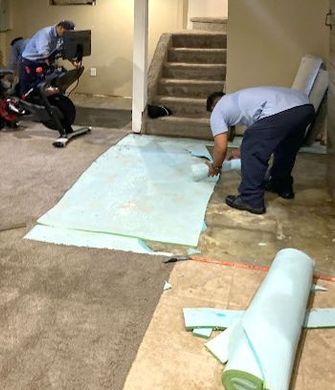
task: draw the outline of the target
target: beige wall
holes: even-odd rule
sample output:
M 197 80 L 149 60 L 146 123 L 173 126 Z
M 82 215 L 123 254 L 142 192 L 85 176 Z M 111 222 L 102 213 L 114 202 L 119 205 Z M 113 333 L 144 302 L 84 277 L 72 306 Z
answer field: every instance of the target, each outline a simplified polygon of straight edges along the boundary
M 98 0 L 96 6 L 48 6 L 49 0 L 12 0 L 12 12 L 13 30 L 7 33 L 1 33 L 0 36 L 6 35 L 6 46 L 8 47 L 11 39 L 19 35 L 30 36 L 42 27 L 54 24 L 63 19 L 70 19 L 76 22 L 77 29 L 92 29 L 92 55 L 84 59 L 84 64 L 87 69 L 82 77 L 77 92 L 112 95 L 117 96 L 132 96 L 132 52 L 133 30 L 133 16 L 134 0 Z M 150 61 L 155 47 L 161 33 L 180 30 L 185 23 L 184 16 L 185 0 L 149 0 L 149 61 Z M 97 77 L 89 77 L 89 67 L 97 67 Z
M 187 17 L 188 21 L 188 28 L 192 28 L 192 24 L 189 20 L 193 17 L 227 17 L 228 13 L 228 0 L 188 0 L 188 13 Z
M 258 85 L 271 85 L 290 86 L 296 73 L 302 56 L 307 53 L 320 56 L 326 60 L 328 55 L 329 30 L 324 25 L 325 16 L 328 10 L 328 0 L 233 0 L 229 1 L 228 19 L 228 26 L 227 91 L 234 91 L 240 88 Z
M 229 4 L 227 90 L 231 91 L 241 88 L 256 85 L 277 85 L 290 86 L 297 70 L 302 56 L 307 52 L 327 59 L 329 30 L 324 25 L 324 20 L 328 7 L 328 0 L 231 0 Z M 90 77 L 88 71 L 83 74 L 78 90 L 80 92 L 121 96 L 132 96 L 132 54 L 133 10 L 134 0 L 98 0 L 96 6 L 48 6 L 48 0 L 12 0 L 12 18 L 13 30 L 7 33 L 0 33 L 0 44 L 5 42 L 1 48 L 8 47 L 11 39 L 19 35 L 29 36 L 41 27 L 53 24 L 64 18 L 73 19 L 79 29 L 91 28 L 92 32 L 92 56 L 84 59 L 84 64 L 88 70 L 92 66 L 97 68 L 97 77 Z M 186 25 L 188 9 L 191 0 L 149 0 L 149 63 L 161 33 L 181 30 Z M 192 4 L 201 6 L 200 2 Z M 212 0 L 223 2 L 227 0 Z

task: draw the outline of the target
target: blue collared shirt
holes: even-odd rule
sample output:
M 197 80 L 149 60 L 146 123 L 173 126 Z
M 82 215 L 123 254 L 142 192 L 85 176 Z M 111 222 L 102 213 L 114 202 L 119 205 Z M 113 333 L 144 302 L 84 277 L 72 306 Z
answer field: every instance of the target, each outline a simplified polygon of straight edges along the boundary
M 229 127 L 237 124 L 250 126 L 257 121 L 264 118 L 300 105 L 309 104 L 309 99 L 304 92 L 289 88 L 277 87 L 255 87 L 241 90 L 231 94 L 224 95 L 217 103 L 211 115 L 210 122 L 213 136 L 227 132 Z
M 50 55 L 61 48 L 63 43 L 63 39 L 57 35 L 56 28 L 55 26 L 49 26 L 42 29 L 36 32 L 34 36 L 30 39 L 23 52 L 22 57 L 31 61 L 43 61 L 49 58 Z

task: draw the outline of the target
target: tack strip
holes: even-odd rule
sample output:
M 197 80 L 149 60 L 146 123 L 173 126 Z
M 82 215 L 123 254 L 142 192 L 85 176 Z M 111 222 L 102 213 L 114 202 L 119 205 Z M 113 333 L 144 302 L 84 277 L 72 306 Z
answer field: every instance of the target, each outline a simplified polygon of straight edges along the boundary
M 215 264 L 231 267 L 239 269 L 245 269 L 258 271 L 262 272 L 266 272 L 268 271 L 270 267 L 268 266 L 257 265 L 244 263 L 239 263 L 230 261 L 226 261 L 217 259 L 211 259 L 206 257 L 200 256 L 191 256 L 190 259 L 194 261 L 206 263 Z M 335 277 L 333 276 L 324 275 L 318 274 L 314 274 L 314 282 L 318 280 L 331 282 L 335 282 Z

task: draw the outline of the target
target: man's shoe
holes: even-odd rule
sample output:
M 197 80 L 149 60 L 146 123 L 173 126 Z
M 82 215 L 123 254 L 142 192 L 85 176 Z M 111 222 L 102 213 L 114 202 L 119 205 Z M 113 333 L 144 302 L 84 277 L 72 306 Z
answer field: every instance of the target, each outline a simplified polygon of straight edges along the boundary
M 292 186 L 288 186 L 291 188 L 283 189 L 281 188 L 272 181 L 270 180 L 268 180 L 265 185 L 265 189 L 266 191 L 278 194 L 279 196 L 285 199 L 293 199 L 295 196 Z
M 226 204 L 231 207 L 234 208 L 241 210 L 244 210 L 254 214 L 263 214 L 267 211 L 266 210 L 264 206 L 260 207 L 254 207 L 243 201 L 240 196 L 230 195 L 229 194 L 226 198 Z

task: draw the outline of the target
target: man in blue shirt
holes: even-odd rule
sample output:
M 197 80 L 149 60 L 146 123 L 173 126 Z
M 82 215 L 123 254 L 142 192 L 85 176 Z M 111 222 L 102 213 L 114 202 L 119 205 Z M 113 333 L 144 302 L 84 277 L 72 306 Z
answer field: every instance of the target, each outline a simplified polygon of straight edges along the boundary
M 231 94 L 226 94 L 219 92 L 210 95 L 207 100 L 207 110 L 212 112 L 210 122 L 212 133 L 214 137 L 213 163 L 209 165 L 209 177 L 219 174 L 223 162 L 226 156 L 228 143 L 227 134 L 229 127 L 239 124 L 247 126 L 241 146 L 241 183 L 239 189 L 239 195 L 228 195 L 225 202 L 231 207 L 257 214 L 265 214 L 264 193 L 265 189 L 276 193 L 283 198 L 289 199 L 294 198 L 292 170 L 294 166 L 297 153 L 303 142 L 307 126 L 311 123 L 315 114 L 314 107 L 310 103 L 308 98 L 303 92 L 288 88 L 274 87 L 255 87 L 241 90 Z M 268 163 L 273 153 L 273 162 L 270 173 L 270 179 L 266 184 L 265 177 L 268 167 Z
M 61 51 L 63 43 L 63 36 L 65 31 L 74 30 L 75 26 L 73 22 L 65 20 L 60 22 L 55 26 L 51 26 L 43 28 L 40 30 L 30 39 L 23 52 L 20 65 L 20 83 L 21 93 L 25 93 L 32 88 L 36 86 L 36 84 L 43 74 L 49 65 L 53 63 L 55 55 L 59 54 Z

